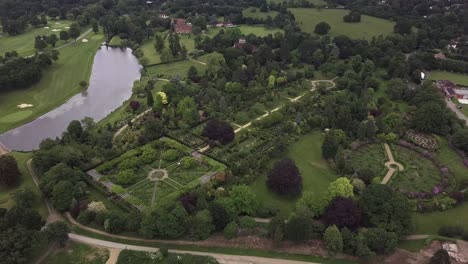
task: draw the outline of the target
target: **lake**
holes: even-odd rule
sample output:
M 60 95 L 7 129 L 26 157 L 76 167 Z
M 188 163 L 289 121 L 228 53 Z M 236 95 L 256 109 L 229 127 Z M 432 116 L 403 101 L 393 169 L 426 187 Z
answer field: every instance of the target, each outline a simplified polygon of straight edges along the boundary
M 140 71 L 141 67 L 130 49 L 109 48 L 102 46 L 95 56 L 89 86 L 87 90 L 70 98 L 66 103 L 43 115 L 31 122 L 0 135 L 0 142 L 8 148 L 13 150 L 24 151 L 30 151 L 38 148 L 42 139 L 60 137 L 67 127 L 70 122 L 74 120 L 81 120 L 85 117 L 91 117 L 97 122 L 105 117 L 121 105 L 125 101 L 129 99 L 132 93 L 132 87 L 133 81 L 140 78 Z

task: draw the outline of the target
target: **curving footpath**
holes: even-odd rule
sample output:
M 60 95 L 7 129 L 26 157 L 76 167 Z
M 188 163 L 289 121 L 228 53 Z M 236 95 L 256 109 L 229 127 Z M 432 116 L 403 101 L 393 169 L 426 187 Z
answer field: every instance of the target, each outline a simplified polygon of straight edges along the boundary
M 214 258 L 221 264 L 301 264 L 312 263 L 314 262 L 295 261 L 291 260 L 267 258 L 250 256 L 243 256 L 222 254 L 205 252 L 190 251 L 180 250 L 169 250 L 170 253 L 181 254 L 187 254 L 203 256 L 209 256 Z M 113 252 L 112 260 L 107 262 L 108 264 L 115 263 L 114 260 L 119 259 L 116 254 L 121 253 L 117 250 L 125 250 L 125 249 L 137 251 L 150 252 L 157 252 L 159 248 L 130 245 L 112 242 L 88 237 L 71 233 L 69 236 L 71 240 L 78 242 L 96 246 L 105 247 L 109 249 L 118 249 L 116 250 L 111 250 L 111 255 Z

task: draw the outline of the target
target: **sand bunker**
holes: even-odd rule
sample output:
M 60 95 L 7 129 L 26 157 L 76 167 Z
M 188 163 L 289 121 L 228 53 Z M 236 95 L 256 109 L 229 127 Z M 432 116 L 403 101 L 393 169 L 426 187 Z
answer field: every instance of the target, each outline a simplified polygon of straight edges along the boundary
M 66 29 L 70 29 L 70 27 L 68 26 L 66 27 L 64 28 Z
M 54 29 L 51 31 L 56 32 L 60 31 L 60 29 Z
M 51 28 L 47 26 L 43 28 L 48 29 Z
M 24 103 L 16 106 L 21 109 L 33 107 L 35 105 L 29 104 Z
M 82 42 L 86 43 L 87 41 L 88 43 L 88 39 L 82 39 Z

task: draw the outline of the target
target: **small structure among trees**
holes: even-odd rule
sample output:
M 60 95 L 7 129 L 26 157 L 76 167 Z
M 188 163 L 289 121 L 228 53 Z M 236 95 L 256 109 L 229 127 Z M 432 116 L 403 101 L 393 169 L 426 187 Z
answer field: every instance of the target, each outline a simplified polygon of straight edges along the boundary
M 267 186 L 272 190 L 277 193 L 284 195 L 299 195 L 302 190 L 302 177 L 296 165 L 293 160 L 289 159 L 284 159 L 275 163 L 273 169 L 268 173 Z

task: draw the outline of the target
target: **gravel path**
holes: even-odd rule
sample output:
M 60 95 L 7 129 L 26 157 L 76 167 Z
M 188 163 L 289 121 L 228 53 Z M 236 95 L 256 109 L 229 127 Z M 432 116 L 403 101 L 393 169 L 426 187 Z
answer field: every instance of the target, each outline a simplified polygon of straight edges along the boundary
M 169 250 L 169 252 L 177 254 L 187 254 L 203 256 L 210 256 L 214 258 L 221 264 L 301 264 L 312 263 L 314 262 L 295 261 L 291 260 L 267 258 L 250 256 L 245 256 L 233 255 L 221 254 L 205 252 L 189 251 L 181 250 Z M 71 233 L 69 235 L 70 239 L 77 242 L 119 250 L 119 251 L 111 250 L 111 256 L 106 264 L 113 264 L 114 259 L 118 258 L 118 254 L 121 250 L 126 249 L 137 251 L 152 252 L 157 252 L 159 248 L 130 245 L 112 242 L 88 237 Z M 112 255 L 113 251 L 114 251 L 114 256 Z M 111 261 L 111 257 L 113 258 Z
M 387 184 L 396 171 L 396 169 L 391 165 L 395 165 L 397 166 L 399 171 L 403 171 L 404 169 L 403 165 L 395 161 L 393 155 L 389 146 L 387 143 L 384 143 L 386 154 L 387 152 L 387 156 L 389 159 L 389 161 L 385 163 L 385 166 L 389 169 L 387 173 L 383 179 L 381 183 L 382 184 Z

